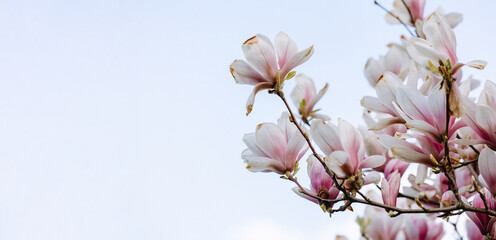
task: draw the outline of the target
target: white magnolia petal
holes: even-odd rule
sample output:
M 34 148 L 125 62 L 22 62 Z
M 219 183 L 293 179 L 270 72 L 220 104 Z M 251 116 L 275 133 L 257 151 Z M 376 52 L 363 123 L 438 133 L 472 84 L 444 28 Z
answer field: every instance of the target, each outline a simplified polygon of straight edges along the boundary
M 270 157 L 265 153 L 257 146 L 256 141 L 255 133 L 248 133 L 243 136 L 243 142 L 247 145 L 248 149 L 246 150 L 250 150 L 250 153 L 261 157 Z
M 407 50 L 411 58 L 420 65 L 424 67 L 429 66 L 429 60 L 437 67 L 439 66 L 439 60 L 445 60 L 449 58 L 447 54 L 433 48 L 432 44 L 426 40 L 421 38 L 411 38 L 409 43 L 407 46 Z
M 402 80 L 395 74 L 391 72 L 385 72 L 382 76 L 378 82 L 376 86 L 376 91 L 378 98 L 382 100 L 388 107 L 393 108 L 392 103 L 397 101 L 396 100 L 396 93 L 398 89 L 402 84 Z
M 386 160 L 384 156 L 380 155 L 374 155 L 366 158 L 361 161 L 358 167 L 359 169 L 368 168 L 374 168 L 382 166 L 385 162 Z
M 237 84 L 242 84 L 255 85 L 262 82 L 267 81 L 262 77 L 263 76 L 259 73 L 245 61 L 244 60 L 236 59 L 230 66 L 230 71 Z
M 368 172 L 364 179 L 364 185 L 373 184 L 378 184 L 380 182 L 381 178 L 380 174 L 379 174 L 376 172 Z
M 371 86 L 374 87 L 376 86 L 377 82 L 380 78 L 384 72 L 384 68 L 382 64 L 378 60 L 371 58 L 369 58 L 366 63 L 364 71 L 364 73 Z
M 297 51 L 297 46 L 295 42 L 285 33 L 281 31 L 282 32 L 279 32 L 275 39 L 275 47 L 277 54 L 279 67 L 281 70 L 288 61 Z
M 465 64 L 465 65 L 473 68 L 480 69 L 480 70 L 484 69 L 487 64 L 487 62 L 482 60 L 473 60 L 475 61 L 471 61 Z
M 248 116 L 251 112 L 252 111 L 255 100 L 255 97 L 258 92 L 265 89 L 269 89 L 273 87 L 273 84 L 268 82 L 264 82 L 257 84 L 252 91 L 252 92 L 248 98 L 247 101 L 246 105 L 247 111 L 246 115 Z
M 294 192 L 299 196 L 303 198 L 313 202 L 317 204 L 318 204 L 318 202 L 315 198 L 311 197 L 310 197 L 307 195 L 303 193 L 302 192 L 299 187 L 296 187 L 296 186 L 292 188 L 293 192 Z M 308 192 L 312 192 L 309 189 L 305 188 L 303 189 Z
M 461 13 L 457 13 L 455 12 L 453 13 L 449 13 L 444 15 L 447 20 L 449 23 L 451 28 L 455 28 L 463 19 L 463 15 Z
M 286 168 L 291 169 L 293 168 L 296 161 L 300 160 L 300 159 L 306 151 L 309 148 L 304 148 L 306 144 L 306 141 L 304 137 L 300 134 L 296 135 L 295 135 L 290 138 L 286 148 L 286 155 L 285 162 Z
M 391 150 L 394 156 L 404 161 L 408 162 L 424 164 L 428 165 L 432 165 L 432 164 L 429 157 L 422 153 L 413 150 L 409 148 L 401 147 L 392 147 Z
M 390 118 L 386 118 L 380 119 L 374 124 L 370 126 L 369 130 L 375 130 L 373 131 L 381 130 L 393 124 L 401 124 L 405 123 L 404 119 L 400 117 L 394 117 Z
M 281 174 L 285 172 L 286 168 L 279 161 L 269 158 L 264 157 L 248 156 L 242 156 L 242 157 L 247 165 L 246 167 L 249 171 L 256 172 L 275 172 Z
M 424 151 L 414 144 L 408 142 L 404 140 L 399 139 L 395 137 L 390 136 L 385 134 L 379 134 L 378 137 L 379 142 L 385 147 L 389 149 L 390 149 L 394 147 L 400 147 L 412 149 L 414 151 L 421 153 Z
M 335 151 L 331 153 L 329 157 L 324 160 L 327 167 L 337 175 L 338 177 L 343 178 L 348 176 L 348 175 L 353 173 L 353 170 L 350 165 L 348 155 L 346 152 L 342 151 Z
M 309 113 L 314 110 L 313 109 L 316 104 L 323 96 L 327 91 L 328 87 L 328 86 L 327 82 L 324 87 L 318 92 L 318 94 L 313 96 L 309 102 L 307 102 L 307 104 L 305 108 L 305 112 L 306 110 L 308 114 Z
M 312 99 L 315 94 L 316 90 L 313 80 L 307 76 L 303 74 L 299 74 L 294 78 L 295 80 L 296 85 L 295 87 L 291 93 L 291 97 L 294 103 L 298 108 L 300 104 L 300 103 L 304 98 L 307 104 Z
M 480 104 L 478 106 L 477 104 L 476 115 L 476 120 L 479 125 L 493 135 L 496 131 L 496 114 L 495 110 L 488 106 L 489 105 Z
M 424 121 L 418 120 L 410 120 L 405 124 L 408 128 L 425 134 L 434 140 L 441 139 L 441 137 L 442 133 L 436 128 Z
M 265 79 L 274 81 L 278 70 L 277 62 L 274 48 L 270 40 L 266 36 L 261 34 L 258 34 L 243 43 L 242 47 L 245 57 L 249 63 L 257 69 L 262 75 Z
M 320 149 L 323 151 L 326 156 L 328 156 L 334 151 L 343 150 L 343 148 L 339 135 L 337 127 L 331 123 L 326 123 L 321 120 L 315 120 L 311 122 L 311 128 L 310 132 L 312 138 Z
M 480 103 L 485 104 L 490 106 L 494 109 L 496 109 L 496 84 L 491 81 L 486 81 L 484 85 L 484 88 L 481 93 L 479 97 L 478 103 Z
M 286 148 L 286 137 L 284 133 L 279 126 L 273 123 L 264 123 L 258 125 L 255 134 L 257 146 L 265 152 L 269 157 L 278 161 L 284 163 Z
M 368 96 L 364 96 L 361 101 L 361 105 L 367 109 L 367 110 L 380 113 L 384 113 L 389 114 L 393 116 L 396 115 L 396 112 L 388 106 L 380 99 L 376 97 Z
M 420 93 L 417 89 L 406 87 L 404 87 L 397 90 L 397 98 L 398 104 L 405 113 L 410 117 L 415 120 L 422 120 L 432 125 L 434 124 L 434 119 L 430 112 L 427 101 L 426 97 Z
M 313 46 L 311 46 L 301 51 L 294 54 L 284 66 L 281 70 L 281 78 L 285 78 L 286 76 L 291 70 L 307 61 L 313 54 L 314 50 Z
M 338 124 L 340 135 L 341 141 L 343 145 L 343 149 L 348 153 L 352 166 L 356 169 L 359 164 L 359 160 L 364 157 L 364 150 L 362 142 L 362 138 L 360 134 L 355 127 L 354 127 L 349 123 L 345 120 L 339 119 Z

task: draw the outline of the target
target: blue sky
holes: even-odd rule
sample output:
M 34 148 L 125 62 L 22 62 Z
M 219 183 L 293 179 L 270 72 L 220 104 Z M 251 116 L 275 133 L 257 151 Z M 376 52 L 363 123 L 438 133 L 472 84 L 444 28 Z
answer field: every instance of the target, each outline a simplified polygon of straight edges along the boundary
M 331 239 L 337 233 L 356 238 L 358 234 L 353 214 L 337 214 L 330 219 L 318 206 L 298 197 L 291 191 L 292 185 L 273 174 L 254 174 L 245 170 L 240 154 L 245 147 L 241 140 L 244 133 L 253 132 L 258 123 L 276 121 L 284 107 L 274 96 L 259 93 L 252 114 L 246 118 L 244 105 L 252 88 L 235 85 L 227 67 L 234 59 L 243 57 L 240 45 L 253 34 L 262 33 L 273 39 L 280 30 L 288 33 L 301 48 L 314 44 L 316 54 L 296 71 L 314 78 L 319 89 L 328 81 L 330 89 L 319 105 L 335 121 L 341 117 L 357 125 L 362 123 L 361 96 L 374 94 L 362 73 L 367 58 L 386 54 L 386 43 L 399 41 L 399 36 L 407 33 L 402 27 L 387 25 L 384 20 L 384 13 L 370 1 L 181 1 L 0 1 L 0 239 L 265 239 L 325 239 Z M 447 12 L 458 11 L 464 13 L 464 21 L 456 28 L 459 61 L 486 60 L 490 63 L 483 72 L 465 71 L 480 80 L 494 79 L 496 56 L 493 10 L 496 3 L 479 0 L 469 1 L 427 1 L 429 12 L 442 3 Z M 384 6 L 391 6 L 391 1 L 383 1 Z M 285 87 L 290 91 L 292 82 Z

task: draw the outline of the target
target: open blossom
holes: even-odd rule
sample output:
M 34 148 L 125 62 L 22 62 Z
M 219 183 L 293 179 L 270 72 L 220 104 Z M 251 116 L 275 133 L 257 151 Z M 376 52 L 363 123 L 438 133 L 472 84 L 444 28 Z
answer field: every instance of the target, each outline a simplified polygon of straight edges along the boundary
M 404 232 L 406 240 L 437 240 L 441 239 L 444 233 L 443 224 L 440 222 L 436 223 L 436 218 L 429 217 L 425 216 L 416 216 L 412 219 L 410 219 L 405 222 Z
M 397 194 L 398 196 L 399 191 L 401 176 L 398 171 L 395 171 L 391 176 L 389 180 L 389 181 L 384 178 L 382 179 L 381 186 L 381 191 L 384 204 L 391 206 L 396 206 Z
M 242 152 L 242 158 L 247 164 L 247 169 L 253 172 L 275 172 L 279 174 L 283 174 L 288 171 L 293 172 L 296 161 L 300 160 L 308 149 L 305 139 L 300 133 L 294 124 L 289 121 L 289 114 L 285 112 L 281 116 L 278 125 L 271 123 L 263 123 L 258 125 L 255 133 L 244 134 L 243 140 L 248 148 Z
M 467 105 L 467 110 L 462 119 L 473 131 L 478 136 L 471 136 L 472 140 L 465 140 L 459 142 L 469 144 L 486 144 L 490 149 L 496 150 L 496 84 L 489 81 L 486 81 L 484 88 L 479 97 L 478 103 L 476 104 L 467 99 L 463 102 Z
M 495 226 L 496 218 L 490 216 L 486 214 L 473 212 L 468 212 L 467 210 L 466 214 L 474 223 L 483 235 L 490 234 L 493 238 L 496 237 Z M 495 200 L 489 191 L 484 187 L 481 191 L 485 198 L 485 201 L 488 206 L 488 208 L 492 210 L 496 210 L 496 205 Z M 475 194 L 475 196 L 472 205 L 478 208 L 485 208 L 484 202 L 479 194 Z
M 410 59 L 406 51 L 402 46 L 395 44 L 391 44 L 388 53 L 384 56 L 380 56 L 378 60 L 371 58 L 368 59 L 364 69 L 364 73 L 371 86 L 375 87 L 378 81 L 384 73 L 389 72 L 393 73 L 399 77 L 404 80 L 409 72 L 410 63 Z
M 401 231 L 404 224 L 405 216 L 399 216 L 392 219 L 384 210 L 377 208 L 368 206 L 366 207 L 363 219 L 361 223 L 363 231 L 364 231 L 366 236 L 371 240 L 397 239 L 401 235 Z
M 357 175 L 359 171 L 365 168 L 373 168 L 378 167 L 384 164 L 385 160 L 384 156 L 380 155 L 366 156 L 365 149 L 361 135 L 351 124 L 343 120 L 339 119 L 338 127 L 331 123 L 318 120 L 312 121 L 311 130 L 311 136 L 319 147 L 324 153 L 327 156 L 325 160 L 326 164 L 332 171 L 336 173 L 337 177 L 343 179 Z M 363 182 L 366 184 L 380 180 L 377 174 L 369 173 Z
M 313 45 L 299 52 L 295 43 L 285 32 L 281 32 L 275 37 L 275 47 L 265 35 L 258 34 L 244 42 L 242 48 L 246 61 L 239 59 L 235 60 L 230 66 L 231 73 L 237 83 L 251 85 L 255 86 L 247 101 L 247 115 L 251 112 L 257 92 L 264 89 L 270 89 L 280 87 L 290 71 L 308 60 L 313 55 Z
M 332 178 L 328 175 L 321 163 L 312 155 L 310 155 L 307 160 L 307 170 L 311 183 L 311 188 L 306 190 L 315 195 L 319 196 L 320 198 L 333 200 L 337 198 L 340 192 L 334 185 Z M 300 196 L 313 202 L 319 204 L 324 204 L 318 202 L 315 198 L 309 197 L 299 191 L 298 187 L 296 187 L 292 190 Z M 325 207 L 331 208 L 333 204 L 329 204 Z
M 323 96 L 326 92 L 328 87 L 327 83 L 317 94 L 314 81 L 310 78 L 302 74 L 298 74 L 295 78 L 296 85 L 291 93 L 291 97 L 294 103 L 298 108 L 298 110 L 303 120 L 307 122 L 313 118 L 325 120 L 331 119 L 328 116 L 316 113 L 318 110 L 314 109 L 315 105 Z

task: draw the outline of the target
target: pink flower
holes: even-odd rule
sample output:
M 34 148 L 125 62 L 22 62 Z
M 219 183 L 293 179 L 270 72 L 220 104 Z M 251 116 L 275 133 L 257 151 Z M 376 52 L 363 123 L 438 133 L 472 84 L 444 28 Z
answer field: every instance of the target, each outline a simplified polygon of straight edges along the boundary
M 368 59 L 364 70 L 364 74 L 372 87 L 375 87 L 382 75 L 388 72 L 392 73 L 398 76 L 402 79 L 405 79 L 409 71 L 410 63 L 410 59 L 405 49 L 401 46 L 396 44 L 392 44 L 388 52 L 385 56 L 380 56 L 378 60 L 371 58 Z
M 435 218 L 424 216 L 418 216 L 406 222 L 404 230 L 406 240 L 437 240 L 441 239 L 444 233 L 443 225 L 441 222 L 435 223 Z
M 275 49 L 269 39 L 264 35 L 258 34 L 243 43 L 242 48 L 247 62 L 239 59 L 235 60 L 230 66 L 231 73 L 237 83 L 256 86 L 247 100 L 247 115 L 250 113 L 253 107 L 255 96 L 259 90 L 275 88 L 280 88 L 291 70 L 307 61 L 313 55 L 313 45 L 299 52 L 295 43 L 285 32 L 281 32 L 276 36 L 275 43 Z
M 363 222 L 364 226 L 363 226 L 365 233 L 368 238 L 372 240 L 395 239 L 401 235 L 401 230 L 403 226 L 405 217 L 403 216 L 399 216 L 395 218 L 391 218 L 383 209 L 372 207 L 366 207 Z
M 384 164 L 385 160 L 384 156 L 381 155 L 365 156 L 365 149 L 361 135 L 351 124 L 343 120 L 339 119 L 338 126 L 319 120 L 312 121 L 311 130 L 311 135 L 313 139 L 326 156 L 325 163 L 338 177 L 343 179 L 348 177 L 355 176 L 359 170 L 366 168 L 373 168 L 378 167 Z M 379 178 L 376 179 L 373 175 L 367 179 L 374 180 L 379 180 Z
M 469 240 L 485 240 L 486 238 L 482 235 L 477 227 L 474 222 L 473 222 L 469 219 L 467 219 L 466 223 L 466 227 L 467 235 Z
M 409 25 L 414 26 L 417 20 L 423 21 L 423 15 L 425 4 L 425 0 L 404 0 L 404 2 L 401 0 L 396 0 L 393 4 L 394 9 L 391 11 L 394 15 L 399 17 L 404 23 Z M 389 14 L 386 16 L 386 20 L 390 23 L 394 24 L 395 23 L 399 23 L 398 20 Z
M 253 172 L 275 172 L 279 174 L 283 174 L 288 171 L 293 172 L 296 161 L 300 160 L 308 149 L 305 139 L 300 133 L 294 124 L 289 121 L 289 114 L 284 112 L 279 120 L 278 125 L 271 123 L 263 123 L 258 125 L 255 133 L 244 134 L 243 140 L 248 147 L 242 153 L 242 158 L 247 164 L 247 169 Z
M 310 155 L 307 160 L 307 171 L 310 178 L 311 184 L 311 188 L 306 190 L 313 194 L 318 196 L 324 199 L 329 199 L 333 200 L 337 198 L 340 192 L 334 185 L 332 178 L 327 174 L 324 168 L 320 162 L 312 155 Z M 320 204 L 315 198 L 311 198 L 304 194 L 299 191 L 298 187 L 296 187 L 292 190 L 300 196 L 315 203 Z M 331 208 L 333 204 L 325 206 Z
M 397 194 L 398 196 L 399 191 L 401 176 L 398 172 L 399 171 L 395 171 L 390 177 L 389 181 L 384 178 L 382 179 L 381 186 L 381 191 L 384 204 L 391 206 L 396 206 Z
M 321 89 L 317 95 L 314 81 L 310 78 L 302 74 L 298 74 L 295 78 L 296 85 L 291 93 L 291 97 L 294 103 L 298 108 L 299 113 L 304 121 L 307 123 L 314 118 L 318 119 L 327 120 L 331 119 L 328 116 L 316 113 L 318 110 L 314 109 L 315 104 L 321 99 L 326 92 L 328 87 L 328 84 L 325 85 L 323 89 Z
M 481 213 L 469 212 L 467 210 L 466 214 L 474 223 L 483 235 L 490 234 L 494 237 L 494 225 L 496 221 L 496 218 L 490 216 L 486 214 Z M 486 188 L 484 188 L 481 190 L 484 196 L 489 209 L 494 210 L 496 209 L 496 204 L 492 196 Z M 485 208 L 485 205 L 479 194 L 475 194 L 475 196 L 472 205 L 478 208 Z

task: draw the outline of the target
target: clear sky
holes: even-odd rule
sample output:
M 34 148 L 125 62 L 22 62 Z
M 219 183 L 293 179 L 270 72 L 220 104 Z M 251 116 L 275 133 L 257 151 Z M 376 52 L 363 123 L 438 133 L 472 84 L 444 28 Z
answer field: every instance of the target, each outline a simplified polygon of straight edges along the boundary
M 373 5 L 373 1 L 307 1 L 285 0 L 219 1 L 127 1 L 120 0 L 56 1 L 0 1 L 0 239 L 222 239 L 333 239 L 337 233 L 357 238 L 358 230 L 352 214 L 337 214 L 330 219 L 318 206 L 298 197 L 290 189 L 294 186 L 272 174 L 254 174 L 247 171 L 239 155 L 245 147 L 241 140 L 244 133 L 253 132 L 258 123 L 276 121 L 284 107 L 273 95 L 259 94 L 252 114 L 246 118 L 244 105 L 252 87 L 235 85 L 227 67 L 234 59 L 243 57 L 240 45 L 255 33 L 262 33 L 273 39 L 280 30 L 289 34 L 301 48 L 315 45 L 315 56 L 296 70 L 314 78 L 319 89 L 328 81 L 330 89 L 319 105 L 335 122 L 339 116 L 357 125 L 362 124 L 360 98 L 373 93 L 362 73 L 367 58 L 386 54 L 386 43 L 399 41 L 399 35 L 408 33 L 401 27 L 385 24 L 383 11 Z M 442 3 L 447 12 L 461 11 L 465 19 L 456 29 L 460 62 L 478 59 L 488 60 L 489 64 L 483 72 L 473 72 L 478 80 L 492 79 L 496 76 L 495 17 L 496 2 L 479 0 L 441 0 L 427 2 L 429 12 Z M 383 5 L 391 6 L 392 1 L 384 0 Z M 300 179 L 306 179 L 302 170 Z

